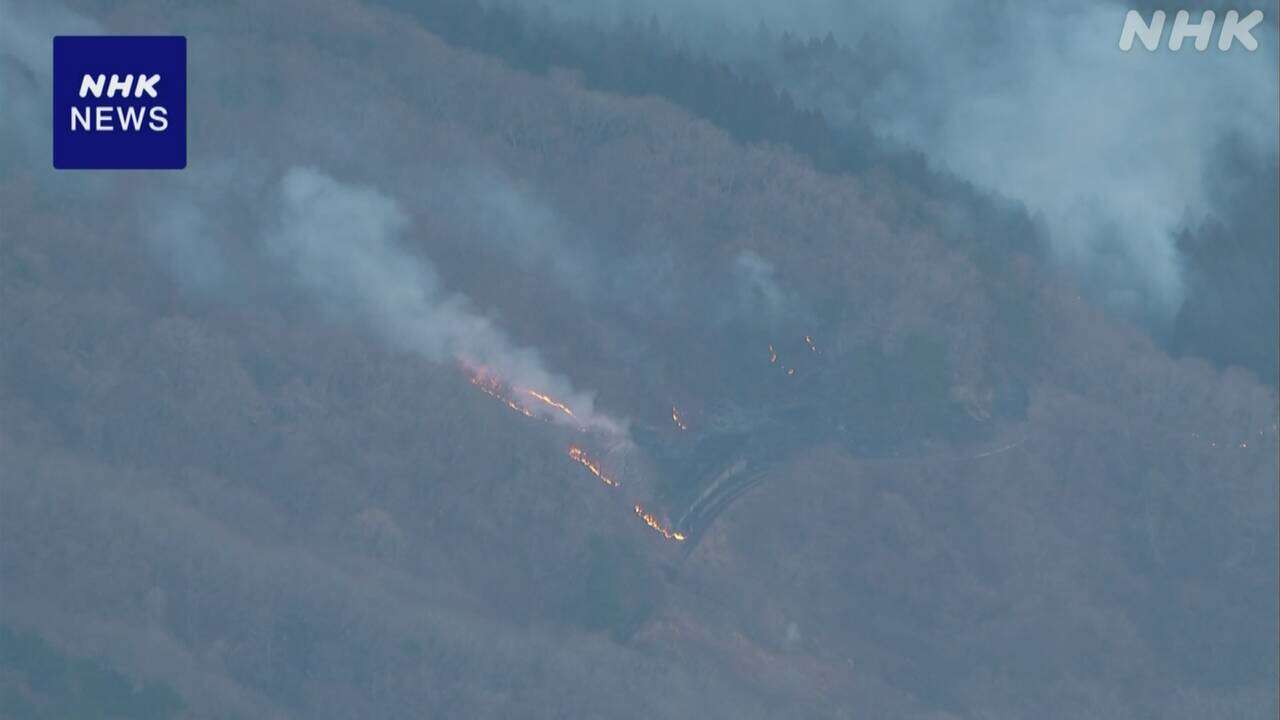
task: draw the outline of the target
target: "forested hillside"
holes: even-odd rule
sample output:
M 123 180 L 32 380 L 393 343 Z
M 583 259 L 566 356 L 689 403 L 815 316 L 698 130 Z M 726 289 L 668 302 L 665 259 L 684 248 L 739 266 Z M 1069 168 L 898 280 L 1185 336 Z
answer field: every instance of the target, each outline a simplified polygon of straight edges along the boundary
M 897 28 L 860 37 L 856 48 L 841 42 L 829 31 L 821 37 L 802 37 L 761 24 L 749 39 L 749 51 L 724 40 L 720 58 L 671 31 L 653 15 L 641 22 L 646 6 L 664 7 L 660 0 L 630 7 L 616 26 L 575 18 L 574 11 L 541 6 L 539 0 L 487 3 L 470 0 L 380 1 L 421 21 L 448 42 L 500 57 L 515 67 L 542 74 L 553 68 L 572 69 L 590 89 L 635 96 L 658 95 L 723 129 L 739 142 L 783 144 L 824 172 L 861 174 L 892 185 L 910 209 L 904 220 L 941 205 L 933 229 L 951 244 L 983 263 L 999 263 L 1018 252 L 1046 256 L 1043 218 L 1037 223 L 1029 209 L 944 171 L 922 151 L 876 133 L 866 116 L 875 112 L 867 99 L 902 72 L 890 48 Z M 1280 374 L 1280 310 L 1271 299 L 1280 294 L 1277 154 L 1246 147 L 1239 136 L 1211 137 L 1205 150 L 1216 158 L 1204 173 L 1210 185 L 1210 216 L 1179 230 L 1178 265 L 1187 278 L 1185 290 L 1168 317 L 1147 317 L 1146 329 L 1173 354 L 1206 358 L 1222 367 L 1234 365 L 1252 370 L 1262 382 L 1273 385 Z M 1135 260 L 1114 242 L 1096 250 L 1112 268 L 1077 280 L 1099 305 L 1113 292 L 1105 273 L 1123 274 Z M 795 101 L 786 86 L 795 86 L 806 98 L 838 110 L 837 117 L 828 120 L 821 107 Z M 871 13 L 864 25 L 872 27 L 883 20 Z M 1163 153 L 1178 154 L 1186 147 L 1161 147 Z M 685 30 L 685 37 L 707 29 Z
M 413 10 L 347 1 L 163 5 L 130 1 L 0 6 L 0 194 L 0 716 L 97 717 L 94 707 L 145 717 L 884 717 L 925 718 L 1274 717 L 1276 712 L 1277 394 L 1252 371 L 1171 354 L 1144 329 L 1121 321 L 1047 265 L 1035 224 L 1016 207 L 798 109 L 766 83 L 656 45 L 644 29 L 557 45 L 458 1 Z M 47 37 L 66 32 L 187 34 L 190 163 L 175 173 L 56 173 L 47 162 Z M 1231 271 L 1205 259 L 1203 284 L 1218 288 Z M 1187 305 L 1187 334 L 1217 315 Z M 1186 236 L 1192 255 L 1218 227 Z

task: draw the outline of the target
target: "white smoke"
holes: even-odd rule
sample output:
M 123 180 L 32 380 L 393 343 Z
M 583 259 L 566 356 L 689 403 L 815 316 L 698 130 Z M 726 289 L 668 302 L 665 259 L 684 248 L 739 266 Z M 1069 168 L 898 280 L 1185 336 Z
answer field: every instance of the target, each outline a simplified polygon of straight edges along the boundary
M 801 105 L 819 109 L 836 125 L 865 122 L 882 138 L 923 151 L 934 165 L 1023 204 L 1045 229 L 1057 260 L 1093 289 L 1105 304 L 1130 315 L 1166 322 L 1184 298 L 1183 278 L 1175 238 L 1182 229 L 1199 226 L 1213 211 L 1211 195 L 1213 157 L 1228 139 L 1263 158 L 1276 155 L 1279 96 L 1275 58 L 1277 38 L 1273 8 L 1253 31 L 1259 50 L 1156 52 L 1118 50 L 1118 41 L 1125 14 L 1133 5 L 1116 0 L 976 3 L 954 0 L 896 3 L 835 0 L 517 0 L 536 15 L 544 9 L 558 19 L 586 19 L 606 26 L 656 16 L 679 41 L 732 65 L 765 66 Z M 854 54 L 848 64 L 827 68 L 817 77 L 784 66 L 760 40 L 757 30 L 763 23 L 774 35 L 788 32 L 803 38 L 832 36 Z
M 472 368 L 482 368 L 513 386 L 534 389 L 549 395 L 573 409 L 574 419 L 541 404 L 530 404 L 528 409 L 544 417 L 616 436 L 624 433 L 622 424 L 595 410 L 593 395 L 574 390 L 569 380 L 546 370 L 536 350 L 515 346 L 493 322 L 476 311 L 467 297 L 446 291 L 428 261 L 412 256 L 398 241 L 408 226 L 407 217 L 394 200 L 371 188 L 345 184 L 312 169 L 293 168 L 282 178 L 279 224 L 263 238 L 266 251 L 328 311 L 370 323 L 377 334 L 396 347 L 436 362 L 454 361 Z

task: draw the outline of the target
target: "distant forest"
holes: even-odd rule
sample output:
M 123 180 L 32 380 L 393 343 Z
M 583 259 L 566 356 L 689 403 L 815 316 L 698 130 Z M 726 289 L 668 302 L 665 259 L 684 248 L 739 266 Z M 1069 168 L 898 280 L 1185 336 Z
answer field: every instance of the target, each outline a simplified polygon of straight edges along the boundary
M 942 235 L 982 267 L 999 269 L 1015 253 L 1043 255 L 1046 248 L 1034 222 L 1019 205 L 999 198 L 959 178 L 930 167 L 923 153 L 880 140 L 864 122 L 836 128 L 817 110 L 799 107 L 787 91 L 777 89 L 766 79 L 695 52 L 673 38 L 654 17 L 645 22 L 624 21 L 616 27 L 552 20 L 547 13 L 531 13 L 513 5 L 465 0 L 379 0 L 384 4 L 410 14 L 447 42 L 500 58 L 515 68 L 536 73 L 562 68 L 577 71 L 589 89 L 630 96 L 657 95 L 720 127 L 741 143 L 780 143 L 807 158 L 822 172 L 869 174 L 875 181 L 903 185 L 899 190 L 963 209 L 966 222 L 941 226 Z M 1188 292 L 1170 327 L 1148 328 L 1175 355 L 1204 357 L 1220 366 L 1237 365 L 1253 371 L 1263 382 L 1276 386 L 1280 365 L 1280 218 L 1257 210 L 1271 205 L 1280 191 L 1273 158 L 1250 158 L 1228 143 L 1221 155 L 1244 180 L 1236 187 L 1222 189 L 1232 216 L 1184 230 L 1179 240 Z M 824 38 L 803 38 L 761 27 L 756 36 L 790 67 L 819 68 L 835 56 L 852 55 L 830 32 Z
M 1231 362 L 1263 374 L 1275 357 L 1273 247 L 1257 248 L 1276 222 L 1247 209 L 1269 199 L 1268 160 L 1226 145 L 1218 206 L 1241 210 L 1181 234 L 1189 300 L 1156 340 L 1057 272 L 1048 226 L 1018 204 L 929 165 L 934 155 L 892 145 L 852 118 L 809 111 L 771 65 L 733 64 L 686 49 L 677 26 L 642 20 L 607 28 L 470 0 L 297 0 L 155 3 L 148 0 L 51 0 L 27 14 L 0 6 L 0 312 L 0 717 L 908 718 L 1271 718 L 1276 716 L 1277 392 Z M 175 173 L 63 173 L 49 168 L 44 85 L 49 35 L 132 31 L 190 36 L 190 168 Z M 763 28 L 750 38 L 817 81 L 858 56 L 838 35 L 810 39 Z M 526 416 L 517 388 L 548 394 L 546 422 Z M 505 384 L 483 385 L 473 361 L 490 366 Z M 603 420 L 621 432 L 586 432 L 576 424 Z

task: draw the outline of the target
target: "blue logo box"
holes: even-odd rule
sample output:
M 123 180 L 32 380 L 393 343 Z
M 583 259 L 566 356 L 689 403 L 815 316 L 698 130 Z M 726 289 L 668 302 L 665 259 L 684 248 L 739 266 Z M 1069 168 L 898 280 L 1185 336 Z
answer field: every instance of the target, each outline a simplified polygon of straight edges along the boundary
M 186 167 L 186 38 L 182 36 L 57 36 L 53 38 L 53 167 L 60 169 L 181 169 Z

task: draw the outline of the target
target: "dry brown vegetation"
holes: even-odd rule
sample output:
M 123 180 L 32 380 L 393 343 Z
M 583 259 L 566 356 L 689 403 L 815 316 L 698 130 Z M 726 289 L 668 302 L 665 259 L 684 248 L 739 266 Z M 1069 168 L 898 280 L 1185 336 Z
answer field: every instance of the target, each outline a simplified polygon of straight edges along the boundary
M 1138 330 L 1111 322 L 1023 256 L 986 269 L 938 238 L 947 211 L 881 177 L 825 176 L 784 148 L 743 145 L 657 98 L 624 99 L 582 90 L 568 74 L 534 77 L 446 45 L 404 16 L 339 2 L 187 7 L 169 30 L 190 33 L 192 164 L 184 175 L 69 175 L 11 163 L 0 174 L 0 330 L 3 340 L 0 580 L 5 624 L 37 632 L 70 656 L 103 656 L 130 677 L 167 682 L 183 696 L 188 716 L 477 717 L 1134 717 L 1262 716 L 1275 711 L 1276 394 L 1251 376 L 1165 355 Z M 765 480 L 722 513 L 689 554 L 655 536 L 565 454 L 566 430 L 521 418 L 472 388 L 457 367 L 394 350 L 359 324 L 334 319 L 282 283 L 255 245 L 272 226 L 280 176 L 299 164 L 391 196 L 410 217 L 403 243 L 548 366 L 597 394 L 598 406 L 664 438 L 675 401 L 699 433 L 727 400 L 754 407 L 807 403 Z M 478 172 L 553 210 L 561 249 L 582 259 L 582 285 L 477 239 L 487 231 L 458 185 Z M 776 321 L 723 310 L 735 261 L 748 251 L 768 261 L 791 301 Z M 224 270 L 212 280 L 192 272 L 192 253 L 159 250 L 151 234 L 163 207 L 191 207 L 192 224 L 167 227 L 207 239 Z M 815 333 L 824 352 L 792 385 L 770 370 L 764 346 Z M 661 503 L 662 465 L 641 446 L 633 481 Z M 136 30 L 147 6 L 126 2 L 98 18 L 110 33 Z M 847 422 L 886 449 L 877 453 L 830 430 Z M 1027 400 L 1002 409 L 994 399 L 1018 390 Z

